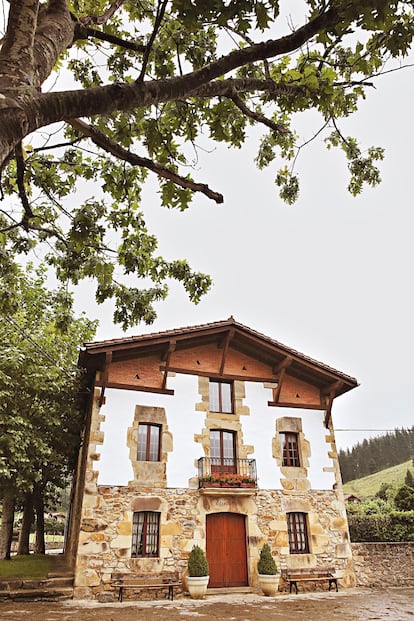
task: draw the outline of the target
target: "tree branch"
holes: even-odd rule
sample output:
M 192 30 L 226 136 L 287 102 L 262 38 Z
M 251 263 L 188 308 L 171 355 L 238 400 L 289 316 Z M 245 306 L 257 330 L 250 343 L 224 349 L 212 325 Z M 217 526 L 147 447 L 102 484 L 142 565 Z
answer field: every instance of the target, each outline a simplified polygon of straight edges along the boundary
M 223 202 L 223 195 L 213 191 L 205 184 L 197 183 L 183 177 L 161 165 L 147 158 L 141 157 L 125 149 L 91 126 L 78 119 L 69 119 L 67 122 L 74 128 L 90 138 L 95 144 L 116 157 L 131 164 L 131 165 L 144 167 L 152 171 L 161 177 L 172 181 L 176 184 L 182 187 L 193 191 L 202 193 L 219 204 Z
M 52 229 L 34 224 L 34 223 L 30 221 L 36 217 L 31 208 L 27 195 L 25 187 L 24 179 L 25 165 L 21 143 L 16 147 L 15 151 L 17 174 L 17 183 L 19 196 L 24 210 L 23 216 L 20 223 L 7 228 L 10 230 L 13 228 L 23 227 L 26 232 L 35 231 L 45 233 L 50 236 L 57 237 L 63 244 L 67 245 L 65 238 L 56 229 Z
M 101 25 L 105 24 L 116 12 L 122 5 L 126 0 L 115 0 L 111 6 L 101 15 L 97 16 L 88 16 L 80 19 L 81 23 L 87 26 L 90 24 Z
M 268 127 L 275 132 L 278 133 L 288 134 L 291 133 L 289 129 L 283 125 L 275 122 L 269 119 L 262 114 L 249 109 L 243 101 L 238 95 L 235 91 L 229 93 L 228 97 L 242 112 L 246 116 L 251 119 Z
M 341 4 L 335 4 L 297 30 L 286 36 L 234 51 L 202 67 L 183 76 L 145 82 L 114 84 L 73 91 L 42 93 L 35 97 L 19 97 L 18 106 L 19 112 L 25 121 L 11 131 L 7 132 L 0 144 L 1 162 L 24 136 L 38 128 L 64 119 L 85 117 L 119 111 L 127 111 L 177 99 L 184 99 L 189 96 L 206 96 L 206 90 L 196 93 L 203 86 L 205 90 L 209 83 L 246 64 L 293 52 L 319 32 L 340 24 L 341 18 Z M 35 60 L 40 81 L 49 74 L 60 52 L 67 48 L 73 40 L 74 26 L 65 0 L 51 0 L 45 15 L 55 10 L 57 16 L 50 25 L 47 36 L 41 41 L 42 34 L 37 32 L 35 42 Z M 363 6 L 368 5 L 371 0 L 361 0 L 361 3 L 347 3 L 343 9 L 347 25 L 352 21 L 351 9 L 358 16 Z M 278 87 L 270 81 L 264 80 L 258 89 L 271 93 Z M 10 125 L 16 115 L 13 106 L 6 101 Z M 48 49 L 43 60 L 42 49 Z M 215 84 L 214 89 L 219 90 L 219 86 Z M 58 41 L 53 40 L 55 33 Z
M 16 159 L 17 177 L 17 181 L 18 193 L 24 210 L 24 214 L 20 224 L 27 232 L 29 229 L 29 222 L 34 216 L 33 212 L 30 205 L 27 195 L 25 187 L 24 178 L 25 166 L 22 148 L 22 144 L 20 143 L 16 146 L 15 153 Z
M 194 87 L 188 75 L 164 80 L 157 80 L 136 84 L 117 84 L 80 90 L 48 93 L 40 94 L 36 101 L 30 101 L 31 107 L 26 111 L 31 118 L 30 130 L 35 130 L 39 125 L 39 118 L 42 125 L 60 121 L 64 118 L 71 118 L 86 117 L 118 110 L 126 111 L 135 108 L 148 106 L 189 97 L 203 97 L 226 96 L 230 88 L 235 88 L 237 92 L 250 92 L 255 91 L 268 93 L 271 97 L 282 96 L 296 96 L 305 92 L 303 88 L 277 84 L 271 80 L 248 78 L 218 80 Z
M 34 231 L 47 234 L 48 235 L 52 237 L 56 237 L 58 239 L 67 247 L 67 242 L 64 236 L 59 232 L 56 229 L 52 229 L 45 227 L 38 226 L 32 223 L 30 223 L 28 229 L 28 231 Z
M 148 43 L 145 51 L 140 74 L 136 82 L 142 82 L 144 79 L 147 65 L 149 60 L 149 56 L 154 42 L 164 16 L 168 0 L 163 0 L 158 2 L 158 5 L 156 17 L 153 29 Z
M 16 223 L 6 227 L 2 228 L 0 228 L 0 233 L 5 233 L 15 229 L 21 227 L 21 222 L 16 222 Z
M 63 142 L 50 145 L 45 144 L 45 145 L 41 147 L 37 147 L 33 148 L 33 152 L 42 152 L 48 150 L 52 150 L 69 146 L 73 146 L 74 145 L 82 139 L 83 138 L 77 138 L 70 141 Z
M 63 118 L 74 118 L 105 113 L 116 110 L 125 111 L 138 107 L 151 105 L 196 94 L 197 90 L 229 72 L 246 64 L 294 51 L 320 31 L 336 24 L 340 17 L 336 9 L 331 8 L 294 32 L 279 39 L 271 40 L 238 50 L 233 51 L 201 68 L 185 75 L 163 80 L 118 84 L 89 88 L 79 91 L 67 91 L 63 93 L 47 93 L 40 95 L 37 101 L 42 110 L 32 116 L 32 130 L 38 127 L 40 122 L 44 124 L 59 121 Z M 266 84 L 268 90 L 271 85 L 274 90 L 279 86 L 268 80 L 262 80 L 262 87 Z
M 75 30 L 74 39 L 77 40 L 90 38 L 90 37 L 116 45 L 123 48 L 142 53 L 145 53 L 147 46 L 131 41 L 126 40 L 111 34 L 92 28 L 85 26 L 78 21 L 75 25 Z

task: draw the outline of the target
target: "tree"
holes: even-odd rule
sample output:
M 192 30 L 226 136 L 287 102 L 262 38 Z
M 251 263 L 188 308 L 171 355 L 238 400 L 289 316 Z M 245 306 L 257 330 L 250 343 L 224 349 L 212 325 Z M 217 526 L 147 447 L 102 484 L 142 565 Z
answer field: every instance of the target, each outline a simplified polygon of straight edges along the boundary
M 385 501 L 387 501 L 388 497 L 388 492 L 390 488 L 390 484 L 385 482 L 382 482 L 380 487 L 376 493 L 374 497 L 379 498 Z
M 356 111 L 359 103 L 389 59 L 399 60 L 407 54 L 413 37 L 412 0 L 303 0 L 300 26 L 292 26 L 285 12 L 291 4 L 280 0 L 143 0 L 137 3 L 132 0 L 15 0 L 10 3 L 7 25 L 0 54 L 0 162 L 3 170 L 3 194 L 12 197 L 0 218 L 0 245 L 3 310 L 15 304 L 16 260 L 39 244 L 44 248 L 45 258 L 62 282 L 78 283 L 82 278 L 96 278 L 96 301 L 115 299 L 114 320 L 125 327 L 141 320 L 151 323 L 155 317 L 154 303 L 166 297 L 169 278 L 181 281 L 194 303 L 210 288 L 210 277 L 192 271 L 186 260 L 166 260 L 157 253 L 157 238 L 148 231 L 140 204 L 141 189 L 150 171 L 158 176 L 162 205 L 185 210 L 194 193 L 201 193 L 219 204 L 224 198 L 219 192 L 183 173 L 197 157 L 197 147 L 208 145 L 207 140 L 242 148 L 249 123 L 262 126 L 265 132 L 255 162 L 262 168 L 281 158 L 275 180 L 286 203 L 295 202 L 300 184 L 293 167 L 302 146 L 294 130 L 294 116 L 311 109 L 319 112 L 328 148 L 341 147 L 349 165 L 351 194 L 359 194 L 364 184 L 376 185 L 381 179 L 376 163 L 383 158 L 382 148 L 361 149 L 356 140 L 341 133 L 340 120 Z M 84 202 L 72 198 L 80 183 L 85 189 L 89 182 L 96 182 Z M 63 89 L 54 85 L 53 71 L 63 74 Z M 115 269 L 130 279 L 115 278 Z
M 44 501 L 50 487 L 62 487 L 73 470 L 80 441 L 81 411 L 79 400 L 80 379 L 76 367 L 79 345 L 93 336 L 96 324 L 83 317 L 75 318 L 71 309 L 71 299 L 64 290 L 48 291 L 45 281 L 45 273 L 40 268 L 35 272 L 29 267 L 27 272 L 18 274 L 19 307 L 15 314 L 0 321 L 0 341 L 2 345 L 0 352 L 0 496 L 3 500 L 2 530 L 0 534 L 0 558 L 9 558 L 14 507 L 18 504 L 24 507 L 24 516 L 18 551 L 28 552 L 28 539 L 34 508 L 38 524 L 42 524 Z M 38 529 L 38 548 L 42 550 L 42 532 Z
M 413 474 L 410 469 L 407 469 L 404 482 L 406 486 L 411 487 L 409 488 L 414 488 L 414 478 Z
M 414 511 L 414 489 L 403 483 L 399 488 L 394 498 L 394 503 L 396 508 L 401 511 Z

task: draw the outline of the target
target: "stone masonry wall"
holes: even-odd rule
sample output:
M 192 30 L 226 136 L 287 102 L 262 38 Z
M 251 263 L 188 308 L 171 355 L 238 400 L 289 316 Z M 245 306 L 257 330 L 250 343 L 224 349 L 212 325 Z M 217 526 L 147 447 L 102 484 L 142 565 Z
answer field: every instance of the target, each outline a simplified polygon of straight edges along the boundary
M 246 515 L 247 553 L 249 585 L 257 588 L 257 563 L 260 549 L 265 541 L 269 543 L 279 568 L 302 566 L 330 565 L 335 567 L 343 586 L 353 586 L 354 579 L 346 526 L 338 512 L 338 499 L 335 491 L 305 492 L 295 499 L 294 506 L 308 509 L 311 554 L 290 555 L 287 532 L 286 509 L 291 507 L 292 499 L 287 497 L 286 492 L 274 490 L 259 490 L 211 495 L 196 489 L 141 488 L 97 486 L 96 492 L 90 500 L 88 510 L 82 519 L 75 580 L 75 598 L 99 598 L 113 590 L 111 583 L 114 574 L 131 572 L 141 574 L 160 574 L 174 571 L 185 577 L 189 552 L 195 543 L 205 548 L 205 532 L 206 516 L 212 513 L 228 512 Z M 131 558 L 132 528 L 133 511 L 154 510 L 160 512 L 160 542 L 158 558 Z
M 414 585 L 414 542 L 400 543 L 383 542 L 379 543 L 355 543 L 351 544 L 353 555 L 357 586 L 372 587 L 378 587 Z

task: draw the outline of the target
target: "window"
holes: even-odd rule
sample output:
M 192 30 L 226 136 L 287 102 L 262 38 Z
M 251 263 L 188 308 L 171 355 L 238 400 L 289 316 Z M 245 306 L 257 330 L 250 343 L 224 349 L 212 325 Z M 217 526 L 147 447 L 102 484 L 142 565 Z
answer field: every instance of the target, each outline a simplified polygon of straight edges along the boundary
M 299 513 L 293 512 L 287 514 L 287 518 L 289 542 L 290 554 L 302 554 L 309 553 L 309 545 L 307 528 L 306 515 L 305 513 Z
M 132 557 L 157 557 L 159 554 L 159 522 L 160 514 L 157 512 L 134 512 L 133 517 L 132 547 L 131 554 Z
M 300 467 L 300 460 L 298 438 L 298 434 L 291 432 L 282 432 L 280 434 L 282 450 L 282 466 Z
M 211 412 L 233 413 L 233 406 L 232 383 L 228 382 L 222 382 L 214 380 L 209 380 L 209 408 Z
M 211 467 L 212 472 L 221 473 L 236 473 L 235 447 L 235 433 L 231 431 L 219 430 L 210 430 L 210 445 Z
M 160 461 L 160 444 L 161 426 L 159 425 L 144 423 L 140 423 L 138 427 L 138 440 L 137 461 Z

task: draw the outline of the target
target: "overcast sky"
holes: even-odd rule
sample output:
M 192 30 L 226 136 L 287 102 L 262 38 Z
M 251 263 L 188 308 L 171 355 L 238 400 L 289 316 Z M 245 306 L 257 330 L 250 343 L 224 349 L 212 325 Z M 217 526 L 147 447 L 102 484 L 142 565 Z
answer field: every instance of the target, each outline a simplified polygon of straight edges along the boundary
M 225 195 L 224 205 L 218 206 L 198 194 L 188 212 L 167 211 L 160 206 L 154 182 L 144 194 L 143 205 L 148 224 L 159 237 L 160 253 L 167 258 L 187 258 L 194 269 L 210 273 L 214 280 L 213 288 L 197 307 L 191 304 L 180 286 L 173 286 L 168 301 L 158 305 L 158 319 L 151 327 L 139 326 L 126 333 L 137 334 L 221 320 L 233 315 L 236 320 L 310 356 L 357 378 L 361 386 L 336 400 L 332 411 L 336 429 L 362 429 L 360 433 L 337 431 L 338 447 L 349 446 L 384 429 L 414 425 L 413 406 L 411 397 L 414 305 L 412 292 L 413 232 L 412 184 L 414 175 L 412 154 L 414 133 L 411 117 L 414 106 L 413 69 L 406 69 L 381 78 L 358 113 L 341 126 L 345 134 L 358 136 L 365 148 L 373 145 L 386 147 L 386 159 L 381 165 L 383 183 L 375 189 L 366 189 L 360 197 L 353 198 L 345 191 L 348 182 L 346 164 L 341 153 L 326 151 L 320 138 L 303 151 L 298 164 L 302 187 L 299 201 L 291 207 L 281 203 L 273 181 L 279 163 L 263 172 L 258 171 L 253 162 L 257 134 L 254 130 L 243 149 L 235 151 L 219 146 L 211 153 L 202 153 L 193 177 Z M 85 285 L 77 293 L 77 309 L 86 309 L 101 321 L 96 340 L 120 337 L 123 331 L 112 323 L 110 306 L 93 307 L 91 288 Z M 319 125 L 312 113 L 301 118 L 298 127 L 304 138 L 309 138 Z

